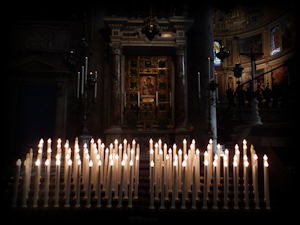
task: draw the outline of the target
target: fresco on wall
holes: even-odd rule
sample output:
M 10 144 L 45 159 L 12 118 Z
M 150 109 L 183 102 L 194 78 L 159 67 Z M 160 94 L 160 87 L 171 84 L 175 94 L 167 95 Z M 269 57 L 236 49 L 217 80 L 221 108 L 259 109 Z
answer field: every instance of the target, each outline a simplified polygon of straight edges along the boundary
M 255 53 L 261 53 L 262 51 L 262 35 L 261 33 L 250 37 L 239 39 L 239 53 L 250 53 L 252 48 L 252 51 Z M 250 57 L 244 55 L 240 55 L 241 64 L 242 63 L 248 62 L 250 61 Z M 260 56 L 255 59 L 260 59 L 263 57 L 261 56 Z

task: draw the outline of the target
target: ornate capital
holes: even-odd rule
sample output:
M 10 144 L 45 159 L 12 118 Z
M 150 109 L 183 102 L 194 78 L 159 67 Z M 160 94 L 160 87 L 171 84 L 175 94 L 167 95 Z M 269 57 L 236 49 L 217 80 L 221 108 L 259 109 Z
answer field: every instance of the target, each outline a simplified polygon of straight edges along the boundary
M 176 45 L 175 47 L 176 51 L 176 55 L 184 55 L 185 51 L 186 45 L 182 44 L 180 45 Z
M 112 50 L 113 54 L 120 55 L 122 54 L 122 47 L 121 43 L 110 43 L 110 46 Z

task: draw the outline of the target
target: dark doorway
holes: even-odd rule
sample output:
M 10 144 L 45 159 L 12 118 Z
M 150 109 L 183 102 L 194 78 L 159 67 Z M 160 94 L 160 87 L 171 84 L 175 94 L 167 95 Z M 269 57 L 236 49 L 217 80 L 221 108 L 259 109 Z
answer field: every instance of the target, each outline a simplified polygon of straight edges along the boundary
M 38 142 L 40 138 L 43 138 L 46 142 L 49 137 L 53 138 L 55 134 L 56 102 L 56 85 L 42 84 L 26 84 L 20 86 L 19 90 L 18 105 L 16 137 L 16 155 L 23 154 L 28 152 L 30 148 L 37 149 Z

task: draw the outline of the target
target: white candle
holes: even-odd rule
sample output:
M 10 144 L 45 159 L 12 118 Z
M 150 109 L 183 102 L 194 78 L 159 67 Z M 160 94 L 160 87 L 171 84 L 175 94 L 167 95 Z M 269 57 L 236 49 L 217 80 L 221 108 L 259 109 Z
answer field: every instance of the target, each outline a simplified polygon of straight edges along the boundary
M 223 179 L 224 177 L 224 204 L 223 209 L 228 209 L 228 179 L 229 181 L 228 176 L 228 156 L 226 155 L 229 155 L 225 153 L 223 160 L 224 159 L 223 167 L 224 165 L 223 169 L 224 175 Z
M 131 159 L 129 164 L 130 166 L 129 186 L 129 197 L 128 204 L 128 208 L 132 208 L 133 207 L 132 202 L 132 187 L 133 181 L 132 183 L 133 177 L 132 179 L 133 175 L 133 162 Z
M 205 150 L 204 157 L 204 183 L 203 200 L 203 207 L 201 208 L 206 209 L 207 209 L 207 205 L 208 191 L 208 158 L 207 160 L 208 156 L 207 150 L 206 152 Z
M 238 172 L 238 166 L 237 161 L 238 160 L 234 159 L 233 166 L 234 182 L 234 209 L 239 209 L 238 204 L 238 174 L 237 170 Z M 236 154 L 235 157 L 236 159 Z
M 71 179 L 72 165 L 72 161 L 70 158 L 68 161 L 68 173 L 66 185 L 66 196 L 65 207 L 70 207 L 69 201 L 70 199 L 70 191 Z
M 20 159 L 18 159 L 16 163 L 17 167 L 15 177 L 14 187 L 13 202 L 13 207 L 16 207 L 17 195 L 18 191 L 19 179 L 20 175 L 20 171 L 21 165 L 22 163 Z
M 108 188 L 109 191 L 108 196 L 108 202 L 106 207 L 109 208 L 113 207 L 112 206 L 111 201 L 112 203 L 112 181 L 113 171 L 113 167 L 112 169 L 114 162 L 113 164 L 113 160 L 110 161 L 109 172 Z
M 176 159 L 173 163 L 173 177 L 174 177 L 173 181 L 173 185 L 172 198 L 172 202 L 171 209 L 174 210 L 175 208 L 175 201 L 176 191 L 177 181 L 176 183 L 177 179 L 176 171 L 177 169 L 177 162 Z
M 124 174 L 124 169 L 125 163 L 124 158 L 121 163 L 122 167 L 121 174 L 121 179 L 119 189 L 119 196 L 117 208 L 121 208 L 122 206 L 122 200 L 123 190 Z
M 220 185 L 220 174 L 221 160 L 221 156 L 220 154 L 221 150 L 221 146 L 218 142 L 217 147 L 217 177 L 218 185 Z
M 97 83 L 98 85 L 97 81 L 98 77 L 98 73 L 99 72 L 95 71 L 95 77 L 96 83 L 94 85 L 94 100 L 96 100 L 97 96 Z
M 45 189 L 44 196 L 44 207 L 48 207 L 48 203 L 49 187 L 50 171 L 50 166 L 48 158 L 45 162 L 45 186 L 44 191 Z
M 200 72 L 198 72 L 198 95 L 199 101 L 201 98 L 201 92 L 200 79 Z
M 85 66 L 82 66 L 81 79 L 81 95 L 85 94 L 84 93 L 85 78 L 84 67 Z
M 134 195 L 134 199 L 138 199 L 138 193 L 139 177 L 139 154 L 137 154 L 135 158 L 136 159 L 135 166 L 135 184 Z
M 249 209 L 249 194 L 248 179 L 248 170 L 249 164 L 247 160 L 245 160 L 244 163 L 245 174 L 244 175 L 244 194 L 245 198 L 244 196 L 245 200 L 245 209 Z
M 178 186 L 179 190 L 182 190 L 181 186 L 182 178 L 182 151 L 180 148 L 178 151 L 178 173 L 179 187 Z
M 253 157 L 254 163 L 254 170 L 253 168 L 254 176 L 253 184 L 254 190 L 254 195 L 255 207 L 258 211 L 259 207 L 260 209 L 259 204 L 259 198 L 258 181 L 258 158 L 256 154 L 255 153 Z
M 186 176 L 185 178 L 186 172 L 186 162 L 185 159 L 182 163 L 182 183 L 183 181 L 182 190 L 182 204 L 181 209 L 186 209 L 186 198 L 185 200 L 186 196 Z
M 218 209 L 217 203 L 218 193 L 218 181 L 217 176 L 218 178 L 217 164 L 217 160 L 214 160 L 213 165 L 213 209 Z
M 22 207 L 25 208 L 27 207 L 27 199 L 28 191 L 27 182 L 28 182 L 27 180 L 28 174 L 26 170 L 26 167 L 28 166 L 26 166 L 28 162 L 26 162 L 27 160 L 24 161 L 25 171 L 23 177 L 23 190 L 22 203 Z
M 37 203 L 38 199 L 39 188 L 40 178 L 40 165 L 41 163 L 39 159 L 37 159 L 36 163 L 35 161 L 36 169 L 35 184 L 34 197 L 33 206 L 34 208 L 38 207 Z
M 59 205 L 59 195 L 60 179 L 60 164 L 61 166 L 60 156 L 58 153 L 56 156 L 56 162 L 55 179 L 55 200 L 54 207 L 58 207 Z
M 185 138 L 183 141 L 183 155 L 186 155 L 187 153 L 187 141 Z
M 162 162 L 161 167 L 161 197 L 160 195 L 161 204 L 160 209 L 163 210 L 165 209 L 164 202 L 165 186 L 165 178 L 164 171 L 165 167 L 164 166 L 164 162 Z
M 77 79 L 77 99 L 79 99 L 80 91 L 80 72 L 78 72 Z
M 87 192 L 88 190 L 87 198 L 87 202 L 85 207 L 88 208 L 92 207 L 91 206 L 90 202 L 91 200 L 91 179 L 92 173 L 93 161 L 91 160 L 90 159 L 89 164 L 88 180 L 87 183 L 88 181 L 87 190 L 88 188 Z
M 196 175 L 196 170 L 195 163 L 193 163 L 192 172 L 193 170 L 193 180 L 192 184 L 193 182 L 192 192 L 193 190 L 192 194 L 193 192 L 192 203 L 192 207 L 190 207 L 194 210 L 197 209 L 196 204 L 196 199 L 198 198 L 197 194 L 197 190 Z
M 151 161 L 150 166 L 151 167 L 150 174 L 150 204 L 149 209 L 152 209 L 150 210 L 154 209 L 154 163 L 155 162 Z
M 81 161 L 82 160 L 78 159 L 77 164 L 78 168 L 77 179 L 77 186 L 75 191 L 76 195 L 76 203 L 75 207 L 78 208 L 80 207 L 80 193 L 81 177 Z
M 267 160 L 268 159 L 266 155 L 264 155 L 264 200 L 266 204 L 266 209 L 269 210 L 270 210 L 270 205 L 269 188 L 269 164 Z

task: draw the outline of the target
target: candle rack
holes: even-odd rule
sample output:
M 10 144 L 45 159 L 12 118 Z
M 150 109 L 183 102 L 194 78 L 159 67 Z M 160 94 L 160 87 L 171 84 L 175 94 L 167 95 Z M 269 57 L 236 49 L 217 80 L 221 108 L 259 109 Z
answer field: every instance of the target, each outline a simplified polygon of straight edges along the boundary
M 56 155 L 52 157 L 51 139 L 47 141 L 47 151 L 43 151 L 45 142 L 41 139 L 38 146 L 38 152 L 35 157 L 31 148 L 24 162 L 17 160 L 17 166 L 13 191 L 12 206 L 19 208 L 37 208 L 50 209 L 54 208 L 79 209 L 131 209 L 156 211 L 205 211 L 209 210 L 220 211 L 271 211 L 269 191 L 269 168 L 268 157 L 264 154 L 262 166 L 258 163 L 258 157 L 252 144 L 249 148 L 245 139 L 241 150 L 237 144 L 232 154 L 229 150 L 221 151 L 220 145 L 217 146 L 217 153 L 213 155 L 213 144 L 210 140 L 205 152 L 195 148 L 196 144 L 193 139 L 188 149 L 187 141 L 183 140 L 182 150 L 178 148 L 175 144 L 170 148 L 160 140 L 155 144 L 151 138 L 149 142 L 149 161 L 143 157 L 141 166 L 140 148 L 134 139 L 130 144 L 126 139 L 120 144 L 117 139 L 107 147 L 100 141 L 90 140 L 90 150 L 85 143 L 81 150 L 76 137 L 74 149 L 71 149 L 68 140 L 62 148 L 60 138 L 57 142 Z M 263 184 L 259 183 L 259 171 L 263 171 Z M 149 167 L 149 173 L 143 173 L 140 179 L 140 165 L 145 172 Z

